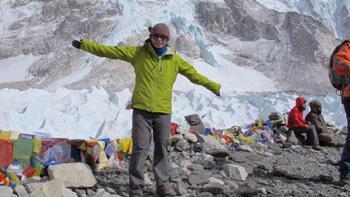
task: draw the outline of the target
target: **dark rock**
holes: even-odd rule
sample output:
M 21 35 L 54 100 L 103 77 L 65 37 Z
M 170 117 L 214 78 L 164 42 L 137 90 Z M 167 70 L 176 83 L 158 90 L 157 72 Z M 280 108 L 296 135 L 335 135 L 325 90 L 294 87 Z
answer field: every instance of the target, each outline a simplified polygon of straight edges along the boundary
M 229 156 L 230 154 L 227 150 L 223 149 L 214 149 L 210 151 L 209 154 L 213 156 L 215 159 L 215 157 L 220 158 L 225 158 Z

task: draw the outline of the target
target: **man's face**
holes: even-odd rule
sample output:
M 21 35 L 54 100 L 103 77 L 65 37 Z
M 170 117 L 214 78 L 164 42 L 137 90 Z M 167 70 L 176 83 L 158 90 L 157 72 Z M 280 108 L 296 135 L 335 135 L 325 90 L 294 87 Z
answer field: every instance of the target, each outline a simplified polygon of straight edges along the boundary
M 322 109 L 321 106 L 315 106 L 315 111 L 317 114 L 321 114 L 322 113 Z
M 150 36 L 151 41 L 153 46 L 156 48 L 161 48 L 167 45 L 168 41 L 169 41 L 169 37 L 160 33 L 152 33 Z
M 322 107 L 319 105 L 310 105 L 311 111 L 317 114 L 321 114 L 322 112 Z
M 300 108 L 302 109 L 303 112 L 306 108 L 306 103 L 304 102 L 300 104 Z

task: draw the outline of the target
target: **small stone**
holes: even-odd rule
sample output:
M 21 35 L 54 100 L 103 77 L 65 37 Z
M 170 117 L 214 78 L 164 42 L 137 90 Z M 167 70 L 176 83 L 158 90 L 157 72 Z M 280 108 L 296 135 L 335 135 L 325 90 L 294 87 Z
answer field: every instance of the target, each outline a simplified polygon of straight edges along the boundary
M 239 165 L 231 164 L 225 164 L 223 170 L 224 168 L 225 173 L 230 177 L 237 180 L 241 181 L 245 181 L 248 174 L 245 169 L 245 168 Z
M 216 183 L 222 185 L 226 184 L 225 183 L 225 182 L 219 179 L 214 177 L 210 177 L 209 179 L 209 183 Z
M 267 194 L 267 192 L 266 188 L 262 187 L 261 187 L 257 189 L 258 191 L 259 192 L 263 194 Z
M 190 142 L 194 143 L 197 142 L 197 138 L 195 134 L 191 133 L 184 133 L 184 138 Z
M 23 184 L 27 183 L 40 182 L 41 181 L 41 177 L 35 176 L 36 177 L 31 177 L 25 178 L 22 182 Z
M 193 164 L 189 166 L 188 169 L 195 172 L 200 172 L 204 171 L 204 167 L 202 165 L 198 164 Z
M 208 182 L 210 175 L 211 174 L 203 172 L 201 173 L 193 173 L 189 176 L 188 180 L 191 185 L 204 184 L 208 183 Z
M 145 186 L 149 186 L 153 185 L 153 183 L 150 178 L 148 174 L 146 172 L 144 175 L 144 182 Z
M 79 197 L 86 196 L 87 194 L 86 195 L 86 190 L 82 189 L 74 189 L 73 191 L 78 194 Z
M 222 194 L 224 189 L 223 185 L 221 185 L 217 183 L 210 183 L 205 185 L 204 185 L 203 189 L 204 191 L 212 193 L 213 195 Z
M 246 145 L 242 145 L 241 147 L 240 145 L 240 150 L 246 152 L 253 152 L 253 150 L 250 146 Z
M 97 193 L 95 191 L 91 189 L 87 189 L 87 191 L 86 191 L 88 196 L 93 196 Z
M 108 193 L 112 194 L 116 194 L 116 192 L 113 188 L 107 187 L 105 187 L 105 189 Z
M 187 151 L 190 147 L 190 146 L 186 140 L 182 139 L 180 139 L 175 145 L 175 150 L 179 152 Z
M 214 195 L 208 192 L 203 192 L 199 194 L 198 193 L 197 197 L 211 197 Z
M 175 192 L 179 195 L 183 195 L 187 193 L 186 189 L 182 183 L 178 183 L 177 185 L 176 183 Z
M 231 189 L 235 190 L 239 190 L 239 186 L 236 182 L 232 181 L 226 181 L 226 183 L 230 188 Z
M 22 197 L 23 196 L 27 196 L 28 194 L 28 193 L 25 187 L 23 186 L 25 185 L 18 185 L 17 187 L 16 185 L 15 192 L 16 192 L 18 196 Z

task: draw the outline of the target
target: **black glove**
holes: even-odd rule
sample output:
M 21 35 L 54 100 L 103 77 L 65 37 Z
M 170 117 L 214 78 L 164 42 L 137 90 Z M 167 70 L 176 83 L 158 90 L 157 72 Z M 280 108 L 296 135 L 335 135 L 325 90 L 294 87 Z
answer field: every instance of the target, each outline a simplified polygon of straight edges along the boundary
M 72 46 L 76 48 L 80 49 L 81 43 L 81 39 L 80 41 L 76 40 L 73 40 L 72 42 Z
M 220 90 L 219 91 L 215 93 L 218 97 L 221 97 Z

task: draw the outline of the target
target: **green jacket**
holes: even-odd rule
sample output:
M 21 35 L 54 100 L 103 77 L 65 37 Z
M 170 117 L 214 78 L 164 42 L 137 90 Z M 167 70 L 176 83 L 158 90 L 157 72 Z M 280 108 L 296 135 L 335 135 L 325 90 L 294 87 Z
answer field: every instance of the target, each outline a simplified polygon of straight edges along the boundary
M 187 77 L 191 82 L 205 87 L 217 95 L 219 95 L 221 85 L 212 81 L 197 72 L 194 67 L 184 60 L 169 47 L 167 53 L 158 59 L 151 45 L 150 41 L 146 41 L 143 46 L 105 46 L 87 39 L 83 39 L 80 49 L 101 57 L 105 57 L 113 59 L 119 59 L 130 63 L 133 65 L 136 78 L 135 86 L 132 97 L 132 107 L 150 112 L 156 112 L 170 114 L 172 110 L 172 89 L 178 73 L 179 73 Z

